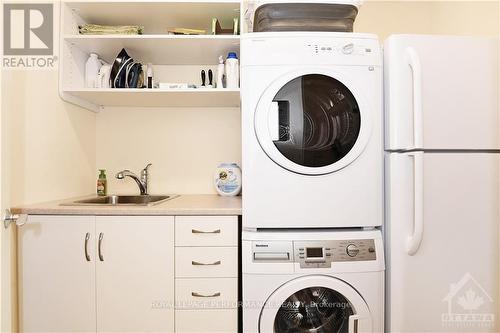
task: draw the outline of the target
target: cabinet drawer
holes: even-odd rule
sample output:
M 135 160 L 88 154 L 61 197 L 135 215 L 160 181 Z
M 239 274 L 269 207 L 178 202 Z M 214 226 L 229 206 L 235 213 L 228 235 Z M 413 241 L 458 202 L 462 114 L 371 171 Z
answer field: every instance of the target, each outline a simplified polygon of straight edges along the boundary
M 200 277 L 204 278 L 209 277 L 238 277 L 238 254 L 237 247 L 178 247 L 175 251 L 175 261 L 176 277 Z
M 236 333 L 238 320 L 237 309 L 222 309 L 218 310 L 175 310 L 175 331 L 178 333 L 203 333 L 207 332 L 220 333 Z
M 197 278 L 193 279 L 176 279 L 175 284 L 176 309 L 209 309 L 224 308 L 226 309 L 237 308 L 238 294 L 238 278 Z
M 238 216 L 182 216 L 180 217 L 176 217 L 175 224 L 175 246 L 237 246 L 238 242 Z

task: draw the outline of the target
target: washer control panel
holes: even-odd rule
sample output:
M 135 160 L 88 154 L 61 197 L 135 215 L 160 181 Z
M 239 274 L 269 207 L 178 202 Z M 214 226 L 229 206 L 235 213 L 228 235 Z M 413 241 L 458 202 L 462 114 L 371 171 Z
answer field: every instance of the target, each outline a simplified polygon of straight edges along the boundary
M 300 268 L 331 268 L 332 262 L 365 261 L 376 260 L 375 240 L 371 239 L 356 239 L 352 240 L 318 241 L 294 241 L 294 250 L 295 256 L 294 261 L 300 263 Z

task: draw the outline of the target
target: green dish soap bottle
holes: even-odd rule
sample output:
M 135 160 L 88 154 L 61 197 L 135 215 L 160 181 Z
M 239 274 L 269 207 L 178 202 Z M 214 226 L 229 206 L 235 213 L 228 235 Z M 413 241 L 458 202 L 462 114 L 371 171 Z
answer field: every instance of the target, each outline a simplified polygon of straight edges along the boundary
M 107 194 L 107 184 L 106 173 L 105 175 L 106 170 L 104 169 L 99 169 L 100 173 L 97 182 L 97 195 L 100 196 L 106 196 Z

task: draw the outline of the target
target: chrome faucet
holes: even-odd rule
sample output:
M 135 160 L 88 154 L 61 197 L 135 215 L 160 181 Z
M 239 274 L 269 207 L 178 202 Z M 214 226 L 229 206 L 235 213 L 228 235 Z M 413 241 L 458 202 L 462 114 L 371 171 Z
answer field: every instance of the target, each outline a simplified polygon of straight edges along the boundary
M 140 174 L 140 178 L 135 174 L 129 170 L 124 170 L 117 173 L 116 176 L 117 179 L 124 179 L 125 177 L 129 177 L 133 179 L 137 184 L 140 190 L 140 194 L 143 195 L 148 195 L 148 187 L 149 175 L 148 171 L 149 167 L 153 164 L 149 163 L 145 168 L 141 170 Z

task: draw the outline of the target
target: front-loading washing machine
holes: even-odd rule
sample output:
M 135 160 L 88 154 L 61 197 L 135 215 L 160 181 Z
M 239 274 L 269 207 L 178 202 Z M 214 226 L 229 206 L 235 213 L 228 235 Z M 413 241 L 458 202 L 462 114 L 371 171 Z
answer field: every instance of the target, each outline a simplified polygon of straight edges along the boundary
M 382 98 L 382 77 L 381 52 L 377 36 L 368 34 L 321 32 L 275 32 L 269 33 L 251 33 L 242 36 L 241 47 L 242 143 L 243 183 L 243 225 L 245 229 L 276 228 L 316 228 L 381 226 L 382 222 L 383 193 Z
M 381 232 L 377 230 L 335 231 L 292 231 L 243 232 L 242 248 L 243 298 L 243 333 L 298 333 L 305 332 L 328 333 L 354 333 L 383 332 L 384 306 L 384 258 Z

